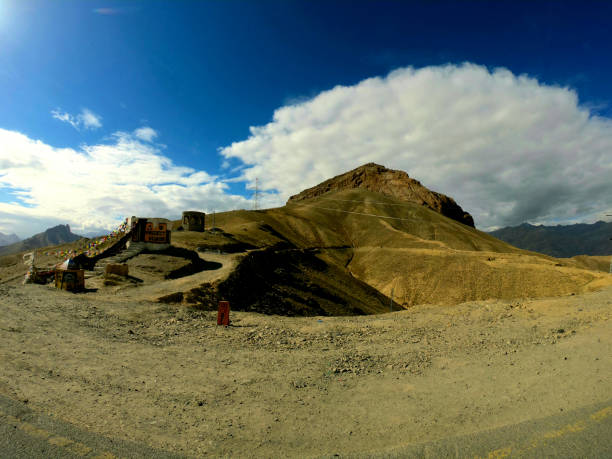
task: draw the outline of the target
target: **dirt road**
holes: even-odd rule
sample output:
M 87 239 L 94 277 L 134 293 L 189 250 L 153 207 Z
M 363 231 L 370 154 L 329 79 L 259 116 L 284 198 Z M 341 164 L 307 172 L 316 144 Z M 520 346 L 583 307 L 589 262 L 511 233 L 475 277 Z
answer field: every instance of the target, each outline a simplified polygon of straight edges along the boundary
M 232 313 L 233 327 L 216 328 L 214 314 L 152 303 L 135 303 L 59 291 L 43 286 L 4 286 L 0 286 L 0 395 L 28 404 L 28 408 L 71 424 L 86 431 L 188 456 L 265 456 L 378 455 L 421 451 L 414 445 L 442 444 L 450 438 L 483 438 L 490 429 L 506 429 L 536 420 L 550 420 L 550 430 L 517 429 L 510 445 L 507 436 L 487 443 L 482 455 L 539 441 L 560 441 L 580 431 L 601 430 L 612 416 L 612 289 L 582 295 L 525 301 L 482 301 L 449 307 L 423 306 L 382 316 L 293 318 L 264 316 L 250 313 Z M 569 419 L 563 416 L 587 410 Z

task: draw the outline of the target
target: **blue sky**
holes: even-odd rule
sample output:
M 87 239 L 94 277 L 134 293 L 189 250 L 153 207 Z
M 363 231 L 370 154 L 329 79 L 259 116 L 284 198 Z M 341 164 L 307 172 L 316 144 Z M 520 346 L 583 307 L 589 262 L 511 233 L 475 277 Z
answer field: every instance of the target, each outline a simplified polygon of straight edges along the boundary
M 206 211 L 248 207 L 254 177 L 260 178 L 268 205 L 281 205 L 288 195 L 369 160 L 402 169 L 431 188 L 450 195 L 475 216 L 477 227 L 490 228 L 524 221 L 550 223 L 595 220 L 610 210 L 601 195 L 612 195 L 604 177 L 612 172 L 610 160 L 612 101 L 612 39 L 609 26 L 612 2 L 270 1 L 57 1 L 0 0 L 0 141 L 0 232 L 17 232 L 22 238 L 57 223 L 69 223 L 82 233 L 110 228 L 123 216 L 145 212 L 176 218 L 186 205 Z M 443 118 L 458 130 L 449 146 L 438 139 L 447 129 L 437 123 Z M 371 114 L 347 144 L 347 134 L 365 109 Z M 126 162 L 120 181 L 112 169 L 113 162 Z M 406 96 L 411 91 L 428 91 L 430 97 L 422 100 Z M 523 124 L 521 113 L 534 114 L 532 125 Z M 383 135 L 378 125 L 398 124 Z M 422 128 L 405 144 L 408 130 Z M 495 118 L 499 123 L 469 130 Z

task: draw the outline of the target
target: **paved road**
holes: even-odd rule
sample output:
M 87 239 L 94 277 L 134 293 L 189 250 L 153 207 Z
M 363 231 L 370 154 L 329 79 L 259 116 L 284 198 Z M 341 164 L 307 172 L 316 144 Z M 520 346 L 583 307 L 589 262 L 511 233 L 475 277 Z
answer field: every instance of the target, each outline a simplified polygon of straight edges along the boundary
M 25 404 L 0 395 L 0 457 L 21 459 L 48 458 L 85 458 L 110 459 L 122 457 L 129 458 L 160 458 L 168 459 L 184 457 L 156 450 L 144 445 L 112 439 L 83 430 L 61 420 L 33 411 Z
M 339 455 L 343 457 L 403 458 L 408 457 L 431 458 L 540 458 L 549 457 L 572 458 L 612 458 L 612 400 L 607 402 L 585 407 L 553 416 L 465 436 L 446 438 L 438 441 L 393 448 L 386 451 L 353 455 Z M 111 459 L 120 457 L 139 458 L 180 458 L 184 456 L 156 450 L 145 445 L 112 439 L 83 430 L 55 418 L 33 411 L 24 403 L 0 396 L 0 457 L 15 458 L 84 458 Z M 334 451 L 330 454 L 322 457 L 334 457 Z
M 407 457 L 432 458 L 563 458 L 612 458 L 612 399 L 605 403 L 601 403 L 566 412 L 562 412 L 557 415 L 465 436 L 451 437 L 438 441 L 396 448 L 376 454 L 366 454 L 362 457 L 402 458 Z

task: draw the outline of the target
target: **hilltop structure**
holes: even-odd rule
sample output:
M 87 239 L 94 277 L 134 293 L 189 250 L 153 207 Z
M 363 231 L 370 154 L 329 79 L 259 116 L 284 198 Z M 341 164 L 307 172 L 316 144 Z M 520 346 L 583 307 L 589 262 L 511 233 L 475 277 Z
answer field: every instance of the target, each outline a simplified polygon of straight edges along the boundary
M 131 232 L 131 238 L 126 244 L 129 248 L 133 243 L 137 243 L 149 250 L 163 250 L 170 247 L 171 239 L 171 228 L 172 224 L 169 219 L 161 218 L 146 218 L 133 216 L 128 219 L 128 226 Z
M 182 214 L 182 225 L 184 230 L 191 231 L 203 232 L 205 227 L 205 213 L 197 211 L 184 211 Z

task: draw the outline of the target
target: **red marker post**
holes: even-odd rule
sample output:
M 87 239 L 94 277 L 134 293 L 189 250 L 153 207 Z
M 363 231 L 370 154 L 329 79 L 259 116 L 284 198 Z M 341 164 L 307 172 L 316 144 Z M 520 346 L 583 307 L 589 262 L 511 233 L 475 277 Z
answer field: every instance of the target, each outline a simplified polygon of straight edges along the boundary
M 219 301 L 218 310 L 217 325 L 229 326 L 230 321 L 229 317 L 230 311 L 230 305 L 228 301 Z

